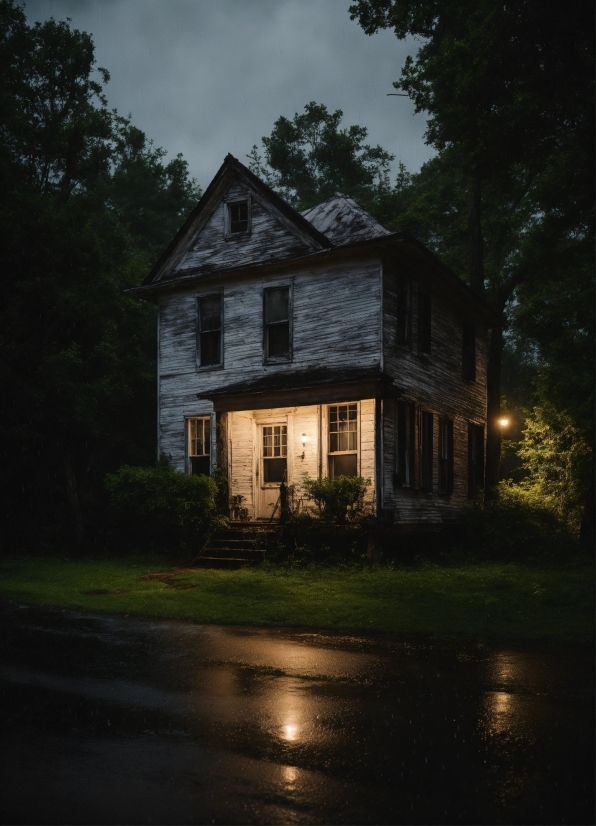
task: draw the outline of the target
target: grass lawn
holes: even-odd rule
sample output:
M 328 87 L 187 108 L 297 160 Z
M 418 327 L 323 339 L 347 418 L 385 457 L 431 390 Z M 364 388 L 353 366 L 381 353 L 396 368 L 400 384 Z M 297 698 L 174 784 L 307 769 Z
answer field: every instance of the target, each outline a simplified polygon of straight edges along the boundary
M 396 635 L 429 635 L 435 638 L 517 643 L 592 644 L 594 637 L 594 565 L 585 560 L 556 565 L 482 563 L 457 567 L 432 565 L 416 568 L 294 568 L 270 565 L 234 571 L 173 569 L 171 563 L 133 560 L 87 560 L 17 558 L 0 562 L 0 596 L 24 603 L 207 623 L 308 627 L 341 632 L 381 632 Z

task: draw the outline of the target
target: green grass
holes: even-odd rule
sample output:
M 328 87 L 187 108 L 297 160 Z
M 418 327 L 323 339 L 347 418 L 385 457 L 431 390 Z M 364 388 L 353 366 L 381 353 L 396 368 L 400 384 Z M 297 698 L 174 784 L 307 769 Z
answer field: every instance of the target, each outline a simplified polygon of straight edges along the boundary
M 462 566 L 427 566 L 416 568 L 295 568 L 270 566 L 235 571 L 174 569 L 166 562 L 154 563 L 125 560 L 73 560 L 20 558 L 0 563 L 0 595 L 23 603 L 211 623 L 306 627 L 343 632 L 380 632 L 403 636 L 429 635 L 435 638 L 519 643 L 590 644 L 594 638 L 594 568 L 588 561 L 551 565 L 485 563 Z

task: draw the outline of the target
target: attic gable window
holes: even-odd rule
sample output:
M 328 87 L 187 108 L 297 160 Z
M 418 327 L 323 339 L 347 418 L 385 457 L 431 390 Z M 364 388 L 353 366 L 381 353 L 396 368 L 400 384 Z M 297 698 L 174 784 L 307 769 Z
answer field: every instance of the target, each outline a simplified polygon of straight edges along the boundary
M 250 204 L 248 199 L 244 200 L 227 203 L 225 206 L 225 233 L 226 237 L 237 236 L 250 233 Z

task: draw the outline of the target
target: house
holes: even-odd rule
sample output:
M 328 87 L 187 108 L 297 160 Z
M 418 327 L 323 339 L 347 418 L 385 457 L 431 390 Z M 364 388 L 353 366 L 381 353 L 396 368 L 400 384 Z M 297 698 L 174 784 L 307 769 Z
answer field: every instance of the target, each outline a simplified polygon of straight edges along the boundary
M 351 199 L 339 194 L 300 214 L 229 154 L 205 193 L 135 295 L 158 304 L 158 451 L 169 456 L 175 467 L 188 473 L 211 473 L 216 465 L 228 476 L 233 519 L 257 520 L 276 516 L 281 481 L 299 488 L 304 477 L 362 476 L 372 481 L 368 490 L 379 518 L 399 526 L 442 524 L 483 488 L 486 417 L 487 329 L 492 319 L 483 301 L 429 251 L 406 232 L 389 232 Z

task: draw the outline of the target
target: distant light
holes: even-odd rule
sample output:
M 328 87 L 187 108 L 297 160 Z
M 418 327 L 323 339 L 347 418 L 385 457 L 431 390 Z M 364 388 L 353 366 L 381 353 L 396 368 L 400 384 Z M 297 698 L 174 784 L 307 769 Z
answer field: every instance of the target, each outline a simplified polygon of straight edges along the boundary
M 503 417 L 499 419 L 499 425 L 502 427 L 506 427 L 508 426 L 510 422 L 509 418 L 505 417 Z

